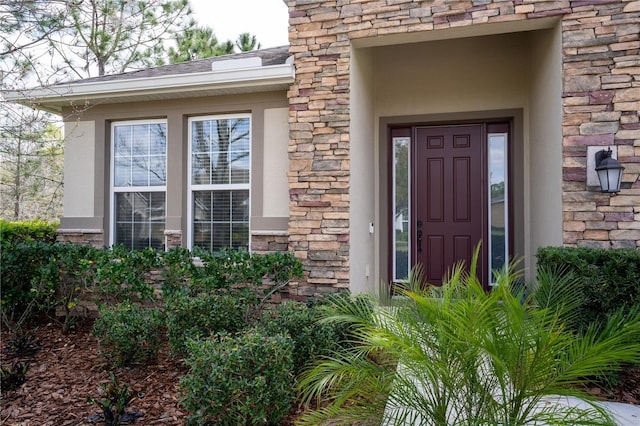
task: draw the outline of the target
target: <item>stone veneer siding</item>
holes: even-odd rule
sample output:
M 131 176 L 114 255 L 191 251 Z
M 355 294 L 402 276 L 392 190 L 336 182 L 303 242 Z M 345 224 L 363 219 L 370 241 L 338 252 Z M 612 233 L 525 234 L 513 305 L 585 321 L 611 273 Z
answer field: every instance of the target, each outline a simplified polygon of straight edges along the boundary
M 307 282 L 298 289 L 303 295 L 349 287 L 349 239 L 350 117 L 349 104 L 351 40 L 386 35 L 555 16 L 562 20 L 563 54 L 563 208 L 564 244 L 568 246 L 613 247 L 640 247 L 640 127 L 638 117 L 640 106 L 640 1 L 581 0 L 577 1 L 521 0 L 428 1 L 402 0 L 288 0 L 290 52 L 294 55 L 296 78 L 288 93 L 290 130 L 289 153 L 290 166 L 288 175 L 290 191 L 289 249 L 306 264 Z M 623 189 L 616 197 L 586 189 L 586 153 L 588 145 L 618 146 L 618 159 L 626 166 Z
M 102 230 L 78 229 L 58 229 L 56 239 L 59 242 L 63 242 L 84 245 L 89 245 L 98 248 L 104 247 L 104 235 Z

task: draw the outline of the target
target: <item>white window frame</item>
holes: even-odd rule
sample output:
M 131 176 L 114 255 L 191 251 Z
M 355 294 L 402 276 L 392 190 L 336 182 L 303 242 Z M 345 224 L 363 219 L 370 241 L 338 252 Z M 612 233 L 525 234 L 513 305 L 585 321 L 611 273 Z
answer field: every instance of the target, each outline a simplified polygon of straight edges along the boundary
M 193 237 L 194 228 L 193 195 L 194 191 L 213 191 L 218 190 L 222 191 L 245 190 L 249 190 L 249 207 L 248 251 L 251 251 L 251 216 L 252 192 L 251 185 L 253 181 L 252 153 L 253 151 L 253 137 L 252 128 L 253 122 L 251 113 L 240 113 L 236 114 L 221 114 L 202 116 L 196 116 L 188 118 L 188 149 L 187 160 L 188 164 L 187 171 L 187 178 L 188 182 L 187 187 L 188 196 L 187 205 L 187 247 L 193 251 L 194 238 Z M 249 118 L 249 182 L 240 184 L 193 184 L 192 167 L 192 123 L 198 121 L 203 121 L 223 119 L 241 119 L 244 118 Z
M 119 126 L 157 124 L 164 124 L 167 131 L 167 137 L 165 153 L 165 167 L 168 167 L 168 124 L 167 119 L 152 119 L 148 120 L 127 120 L 115 121 L 111 123 L 110 144 L 110 210 L 109 246 L 115 245 L 116 216 L 115 193 L 146 192 L 165 192 L 165 227 L 166 225 L 166 206 L 167 200 L 166 196 L 167 188 L 167 182 L 162 186 L 139 186 L 115 187 L 115 162 L 116 158 L 115 145 L 115 128 Z

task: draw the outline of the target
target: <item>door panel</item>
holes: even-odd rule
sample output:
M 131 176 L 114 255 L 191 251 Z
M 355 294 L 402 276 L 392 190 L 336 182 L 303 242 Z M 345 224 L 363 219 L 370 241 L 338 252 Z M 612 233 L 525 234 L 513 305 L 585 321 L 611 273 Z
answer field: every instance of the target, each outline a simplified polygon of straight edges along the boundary
M 413 140 L 412 194 L 414 201 L 412 205 L 412 223 L 415 227 L 412 238 L 412 264 L 423 263 L 428 283 L 440 285 L 444 274 L 457 262 L 462 261 L 468 266 L 472 259 L 473 249 L 477 243 L 483 239 L 486 227 L 486 214 L 485 153 L 483 140 L 484 125 L 476 125 L 416 127 Z M 478 276 L 486 284 L 487 279 L 485 275 L 486 251 L 484 245 L 478 264 Z

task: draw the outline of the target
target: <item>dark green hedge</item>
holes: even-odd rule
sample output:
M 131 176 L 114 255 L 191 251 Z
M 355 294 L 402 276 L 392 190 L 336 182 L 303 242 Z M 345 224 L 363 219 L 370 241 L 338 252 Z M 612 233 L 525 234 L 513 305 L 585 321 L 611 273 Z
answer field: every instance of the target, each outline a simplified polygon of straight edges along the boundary
M 605 249 L 554 247 L 539 248 L 537 254 L 539 267 L 554 269 L 562 268 L 580 278 L 584 284 L 585 303 L 583 307 L 583 326 L 593 321 L 601 321 L 610 313 L 619 309 L 640 305 L 640 250 L 634 249 Z
M 60 224 L 56 222 L 36 221 L 12 222 L 0 220 L 0 242 L 7 242 L 11 243 L 40 241 L 41 242 L 49 242 L 51 243 L 56 241 L 56 232 Z

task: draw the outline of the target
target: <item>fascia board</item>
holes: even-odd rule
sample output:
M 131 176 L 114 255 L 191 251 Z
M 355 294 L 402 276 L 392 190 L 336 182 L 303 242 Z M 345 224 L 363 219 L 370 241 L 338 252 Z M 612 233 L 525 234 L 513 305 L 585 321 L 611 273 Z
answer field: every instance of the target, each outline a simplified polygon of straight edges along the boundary
M 68 102 L 79 99 L 89 100 L 98 98 L 102 99 L 126 96 L 162 93 L 177 93 L 196 89 L 201 90 L 221 88 L 235 88 L 290 83 L 294 82 L 295 70 L 292 64 L 275 65 L 235 70 L 227 70 L 130 79 L 120 79 L 82 83 L 63 84 L 45 88 L 38 88 L 22 91 L 7 91 L 3 93 L 4 100 L 26 104 L 36 103 L 44 105 L 56 102 Z

